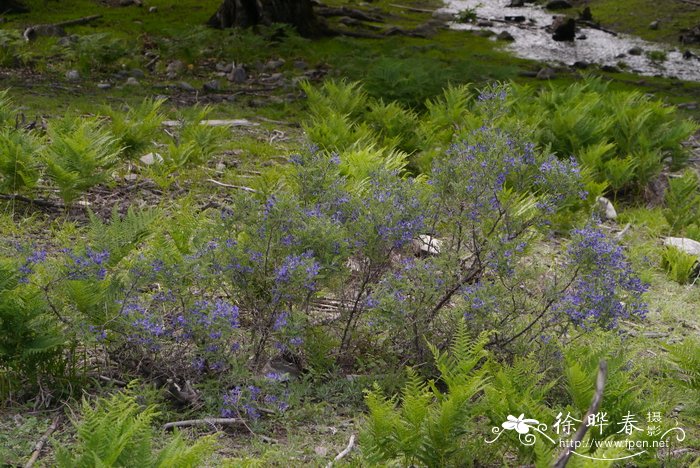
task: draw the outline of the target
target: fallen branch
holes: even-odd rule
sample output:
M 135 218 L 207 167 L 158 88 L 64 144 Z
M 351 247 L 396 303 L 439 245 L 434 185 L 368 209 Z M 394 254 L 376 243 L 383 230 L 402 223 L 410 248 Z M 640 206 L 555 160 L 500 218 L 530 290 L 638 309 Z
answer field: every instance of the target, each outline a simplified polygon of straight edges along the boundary
M 607 363 L 604 359 L 599 362 L 599 367 L 597 376 L 595 393 L 588 411 L 582 419 L 583 423 L 578 429 L 567 446 L 568 447 L 557 459 L 553 466 L 555 468 L 564 468 L 568 461 L 574 448 L 578 446 L 578 442 L 582 441 L 589 427 L 588 422 L 590 416 L 596 414 L 601 404 L 607 375 Z
M 333 461 L 329 462 L 326 466 L 326 468 L 330 468 L 333 464 L 333 463 L 338 461 L 345 457 L 352 449 L 354 445 L 355 438 L 355 434 L 351 434 L 349 442 L 346 448 L 342 451 L 335 457 Z
M 336 17 L 340 16 L 349 17 L 357 20 L 369 22 L 385 22 L 380 16 L 374 16 L 359 10 L 342 7 L 338 8 L 334 7 L 321 7 L 314 10 L 318 15 L 324 17 Z
M 627 233 L 631 226 L 631 223 L 627 223 L 623 229 L 618 233 L 617 233 L 615 237 L 618 241 L 619 240 Z
M 214 183 L 214 184 L 222 187 L 236 189 L 246 191 L 252 193 L 259 193 L 258 191 L 252 188 L 244 186 L 232 185 L 217 181 L 214 179 L 207 179 L 208 182 Z
M 695 1 L 691 0 L 678 0 L 678 1 L 695 6 L 700 6 L 700 2 Z
M 98 14 L 97 15 L 93 15 L 72 20 L 69 20 L 53 24 L 53 26 L 62 27 L 72 26 L 85 24 L 98 19 L 102 17 L 102 15 Z
M 393 6 L 392 7 L 404 9 L 408 11 L 420 13 L 433 13 L 434 11 L 435 10 L 428 9 L 418 8 L 410 6 L 390 3 L 389 6 Z
M 46 200 L 36 199 L 29 198 L 21 195 L 15 194 L 0 194 L 0 200 L 20 201 L 25 203 L 42 207 L 51 208 L 62 209 L 66 208 L 63 205 Z
M 577 22 L 586 26 L 590 28 L 599 30 L 605 32 L 614 36 L 618 36 L 618 33 L 616 32 L 603 27 L 591 21 L 583 20 L 578 20 Z
M 51 434 L 57 429 L 59 418 L 55 417 L 52 423 L 36 444 L 33 452 L 30 458 L 25 465 L 25 468 L 31 468 L 38 459 L 40 455 L 43 448 Z
M 244 423 L 244 420 L 240 418 L 205 418 L 201 419 L 185 420 L 165 423 L 162 429 L 166 430 L 170 430 L 177 427 L 189 427 L 197 425 L 213 425 L 217 424 L 224 425 L 228 425 L 239 424 Z

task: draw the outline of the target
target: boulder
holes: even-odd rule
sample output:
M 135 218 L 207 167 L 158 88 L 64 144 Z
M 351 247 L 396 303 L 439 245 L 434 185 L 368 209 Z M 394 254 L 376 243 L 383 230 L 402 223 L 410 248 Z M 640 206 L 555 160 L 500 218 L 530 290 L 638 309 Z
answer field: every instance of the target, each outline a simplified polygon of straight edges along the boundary
M 666 237 L 663 242 L 665 246 L 674 247 L 688 254 L 693 255 L 700 257 L 700 242 L 688 238 Z
M 496 36 L 498 40 L 507 41 L 511 42 L 516 40 L 515 39 L 508 31 L 502 31 Z
M 420 235 L 412 241 L 412 246 L 414 254 L 417 256 L 438 255 L 442 249 L 443 241 L 439 239 L 433 237 L 429 235 Z
M 636 56 L 642 55 L 643 51 L 642 47 L 636 46 L 628 50 L 627 53 L 631 55 Z
M 552 10 L 556 10 L 567 9 L 572 8 L 572 4 L 565 0 L 551 0 L 546 4 L 545 8 Z
M 146 165 L 152 165 L 163 160 L 162 156 L 160 154 L 151 152 L 142 156 L 140 159 L 141 162 Z
M 611 201 L 605 197 L 597 197 L 598 208 L 601 214 L 605 219 L 610 220 L 614 220 L 618 217 L 615 209 Z
M 576 21 L 572 18 L 561 17 L 557 17 L 551 26 L 553 32 L 552 37 L 555 41 L 574 41 L 576 32 Z
M 585 21 L 593 21 L 592 13 L 591 12 L 590 7 L 585 7 L 583 11 L 579 14 L 579 19 Z
M 68 70 L 70 71 L 66 72 L 65 76 L 68 81 L 79 81 L 81 78 L 80 73 L 76 70 Z
M 237 83 L 243 83 L 248 79 L 246 71 L 243 67 L 239 65 L 233 68 L 231 72 L 227 75 L 227 79 L 232 82 Z

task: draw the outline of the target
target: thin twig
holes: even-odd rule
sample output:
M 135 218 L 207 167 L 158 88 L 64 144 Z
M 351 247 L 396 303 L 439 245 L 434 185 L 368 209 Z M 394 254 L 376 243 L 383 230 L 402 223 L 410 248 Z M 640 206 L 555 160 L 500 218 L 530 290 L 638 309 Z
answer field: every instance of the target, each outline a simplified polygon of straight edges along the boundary
M 244 423 L 244 420 L 240 418 L 204 418 L 200 419 L 185 420 L 165 423 L 162 429 L 167 430 L 172 429 L 176 427 L 188 427 L 196 425 L 210 425 L 214 424 L 229 425 L 235 424 Z
M 625 227 L 614 237 L 618 240 L 619 240 L 625 235 L 630 228 L 631 227 L 631 223 L 627 223 Z
M 355 435 L 351 434 L 347 447 L 336 456 L 333 461 L 329 462 L 326 466 L 326 468 L 330 468 L 333 464 L 333 463 L 338 461 L 345 457 L 353 448 L 355 440 Z
M 33 452 L 30 458 L 25 465 L 25 468 L 31 468 L 38 459 L 40 455 L 43 448 L 51 434 L 57 429 L 58 425 L 59 418 L 57 415 L 54 419 L 52 423 L 36 444 Z
M 214 184 L 222 187 L 236 189 L 246 191 L 252 193 L 259 193 L 258 191 L 252 188 L 244 186 L 233 185 L 220 182 L 214 179 L 207 179 L 208 182 L 214 183 Z
M 410 6 L 390 3 L 389 6 L 391 6 L 397 8 L 405 9 L 405 10 L 413 12 L 426 13 L 433 13 L 434 11 L 435 10 L 428 9 L 418 8 Z
M 583 423 L 578 429 L 569 443 L 566 450 L 559 456 L 553 466 L 555 468 L 564 468 L 570 457 L 572 452 L 585 435 L 589 427 L 588 422 L 590 416 L 596 414 L 601 404 L 607 375 L 607 362 L 604 360 L 600 360 L 596 383 L 596 390 L 590 406 L 586 414 L 583 419 Z

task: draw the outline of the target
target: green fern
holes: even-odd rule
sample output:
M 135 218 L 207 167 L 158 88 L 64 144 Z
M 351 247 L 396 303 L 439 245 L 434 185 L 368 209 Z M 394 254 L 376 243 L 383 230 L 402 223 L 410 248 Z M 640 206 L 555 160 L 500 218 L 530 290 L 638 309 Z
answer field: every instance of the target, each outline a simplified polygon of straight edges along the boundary
M 440 379 L 447 387 L 446 392 L 440 391 L 435 381 L 424 382 L 413 369 L 409 369 L 407 382 L 401 392 L 400 403 L 397 408 L 397 397 L 387 399 L 376 384 L 373 390 L 366 392 L 365 400 L 369 409 L 368 421 L 361 435 L 364 453 L 372 463 L 385 463 L 400 459 L 403 465 L 416 464 L 431 467 L 453 466 L 468 458 L 465 437 L 470 428 L 470 411 L 476 396 L 486 387 L 486 379 L 479 367 L 488 357 L 484 348 L 488 340 L 488 334 L 482 334 L 475 341 L 470 340 L 465 326 L 462 322 L 458 328 L 448 352 L 440 352 L 435 346 L 429 346 L 433 353 L 436 367 L 440 372 Z
M 101 128 L 100 122 L 96 119 L 69 118 L 49 124 L 48 132 L 50 143 L 46 146 L 45 159 L 48 174 L 52 181 L 58 186 L 61 196 L 66 203 L 72 203 L 81 193 L 97 184 L 105 182 L 109 177 L 108 169 L 114 166 L 122 150 L 116 146 L 117 141 L 111 133 Z
M 700 392 L 700 339 L 692 337 L 688 337 L 681 343 L 667 345 L 665 349 L 669 352 L 669 357 L 674 369 L 673 377 L 676 382 L 696 392 Z
M 666 209 L 664 211 L 664 215 L 671 229 L 672 234 L 679 234 L 688 226 L 694 223 L 700 223 L 700 186 L 697 175 L 692 170 L 686 170 L 681 177 L 671 178 L 665 196 Z
M 135 157 L 149 147 L 162 131 L 161 126 L 166 116 L 160 111 L 165 101 L 161 99 L 147 99 L 133 107 L 128 107 L 125 112 L 106 106 L 102 112 L 110 118 L 110 129 L 117 139 L 119 146 L 123 147 L 127 157 Z
M 143 408 L 137 403 L 136 398 L 126 393 L 118 393 L 107 399 L 99 399 L 94 406 L 83 400 L 82 420 L 73 422 L 77 430 L 76 443 L 71 447 L 59 445 L 56 450 L 56 459 L 58 468 L 129 467 L 198 467 L 212 453 L 214 446 L 214 437 L 205 437 L 188 446 L 178 434 L 156 453 L 151 445 L 154 435 L 152 424 L 158 413 L 153 405 Z
M 682 285 L 687 284 L 695 279 L 697 275 L 698 265 L 698 257 L 694 255 L 685 252 L 673 246 L 668 246 L 663 249 L 661 254 L 662 260 L 662 265 L 665 269 L 668 277 L 672 280 Z
M 90 221 L 88 235 L 89 244 L 93 250 L 110 252 L 109 266 L 114 266 L 135 249 L 153 232 L 155 224 L 161 215 L 158 209 L 149 209 L 137 210 L 130 206 L 123 216 L 119 214 L 118 208 L 114 206 L 110 221 L 106 223 L 89 211 L 89 217 Z
M 38 162 L 37 156 L 40 150 L 40 144 L 38 138 L 34 134 L 6 129 L 0 131 L 0 192 L 8 193 L 16 193 L 25 189 L 31 189 L 35 187 L 39 177 Z
M 16 115 L 17 111 L 12 100 L 8 96 L 9 89 L 4 90 L 0 91 L 0 129 L 8 125 Z M 2 48 L 2 36 L 0 33 L 0 51 Z M 2 57 L 2 52 L 0 52 L 0 64 L 4 63 L 3 62 Z

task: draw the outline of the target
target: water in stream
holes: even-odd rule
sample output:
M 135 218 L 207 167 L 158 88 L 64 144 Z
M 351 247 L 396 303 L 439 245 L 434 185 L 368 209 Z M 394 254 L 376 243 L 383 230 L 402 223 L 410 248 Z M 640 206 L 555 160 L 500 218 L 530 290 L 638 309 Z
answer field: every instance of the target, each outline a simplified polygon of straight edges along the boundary
M 451 28 L 471 30 L 489 29 L 497 33 L 507 31 L 516 39 L 504 47 L 522 58 L 571 65 L 576 62 L 584 62 L 601 65 L 618 66 L 622 63 L 626 64 L 628 70 L 641 75 L 658 75 L 692 81 L 700 81 L 700 58 L 694 57 L 684 60 L 682 51 L 665 48 L 659 44 L 648 42 L 632 36 L 621 34 L 615 36 L 609 33 L 578 24 L 577 37 L 584 35 L 586 39 L 578 39 L 572 42 L 558 42 L 553 40 L 550 33 L 544 28 L 552 24 L 553 14 L 536 5 L 527 4 L 523 7 L 509 8 L 510 0 L 445 0 L 446 5 L 443 11 L 454 13 L 469 9 L 475 10 L 480 19 L 504 20 L 505 16 L 523 15 L 527 20 L 522 23 L 493 22 L 493 26 L 482 28 L 473 23 L 451 23 Z M 650 51 L 665 51 L 666 61 L 652 60 L 646 55 Z M 632 55 L 627 52 L 634 47 L 640 47 L 644 52 L 640 55 Z

